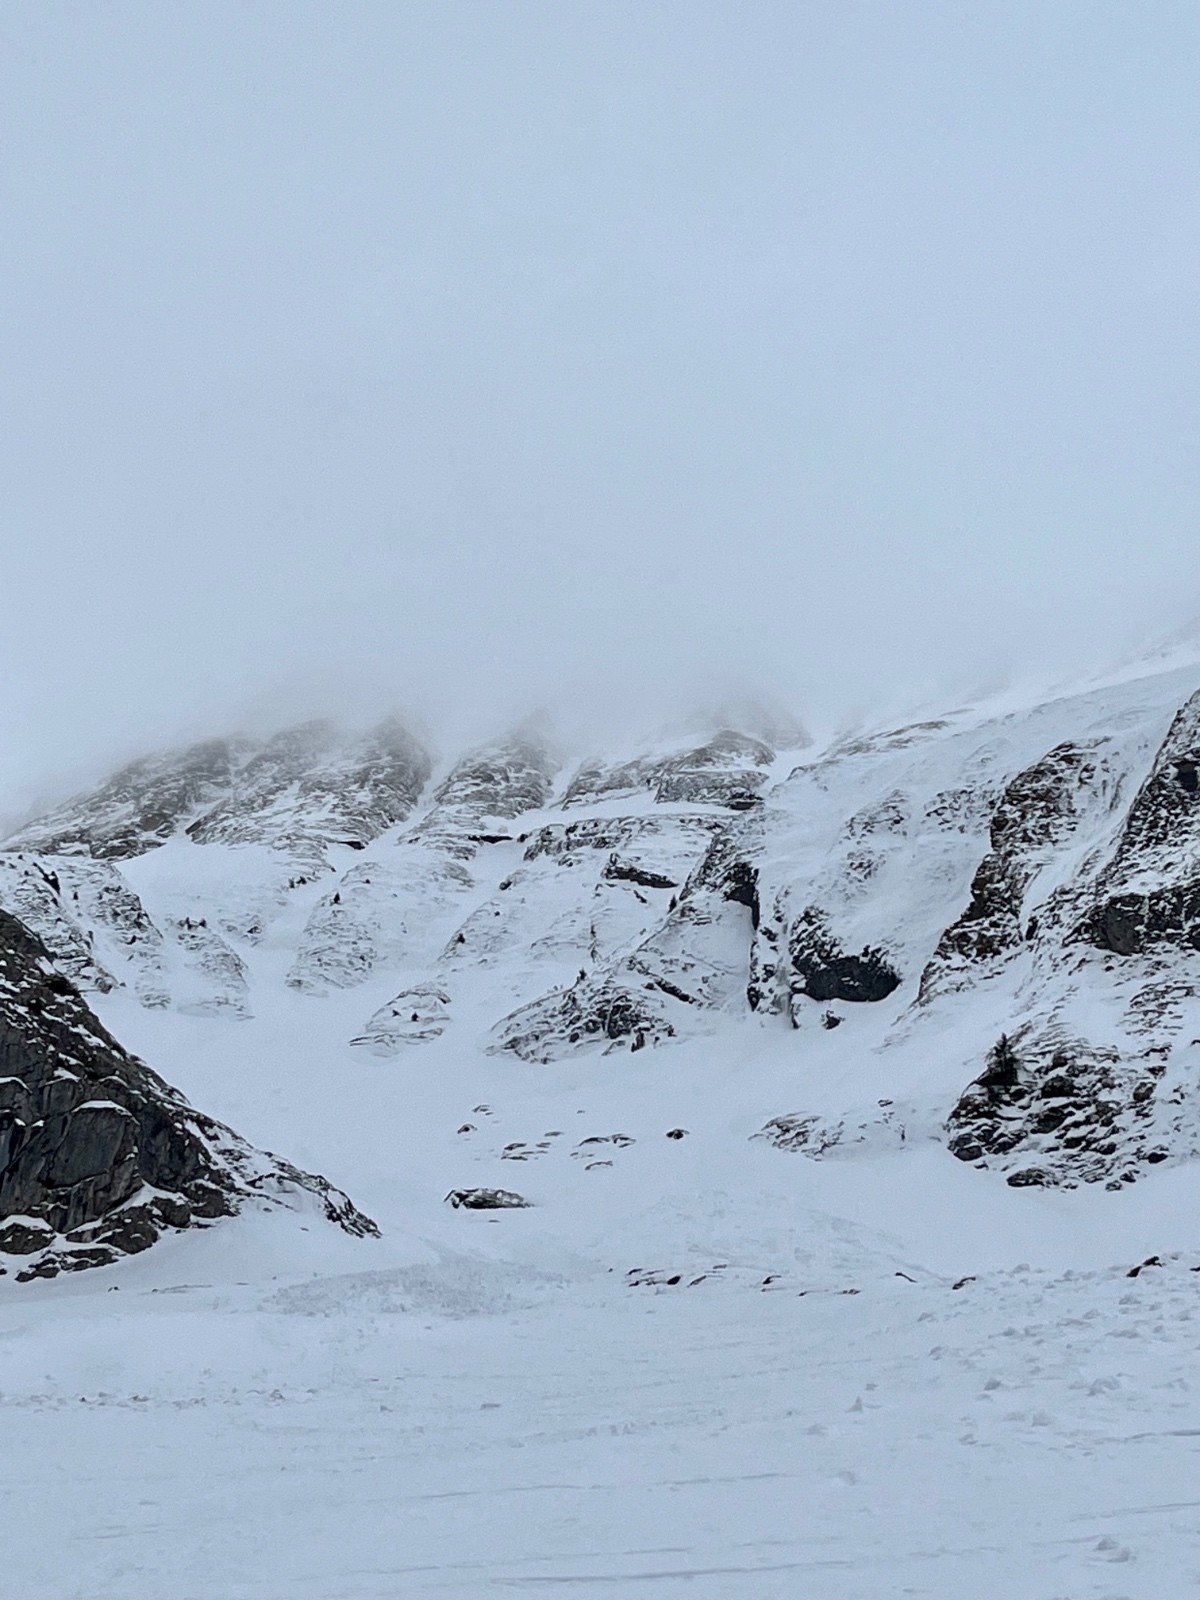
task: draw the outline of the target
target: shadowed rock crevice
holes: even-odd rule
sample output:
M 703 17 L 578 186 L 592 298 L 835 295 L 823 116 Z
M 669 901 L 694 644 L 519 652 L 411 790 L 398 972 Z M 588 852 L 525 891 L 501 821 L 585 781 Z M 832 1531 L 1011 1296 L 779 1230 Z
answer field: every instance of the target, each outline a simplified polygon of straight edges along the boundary
M 788 950 L 795 977 L 795 991 L 819 1002 L 838 1000 L 872 1003 L 886 999 L 901 983 L 901 977 L 880 947 L 865 946 L 858 954 L 846 952 L 833 934 L 824 913 L 818 907 L 808 907 L 793 923 L 788 940 Z

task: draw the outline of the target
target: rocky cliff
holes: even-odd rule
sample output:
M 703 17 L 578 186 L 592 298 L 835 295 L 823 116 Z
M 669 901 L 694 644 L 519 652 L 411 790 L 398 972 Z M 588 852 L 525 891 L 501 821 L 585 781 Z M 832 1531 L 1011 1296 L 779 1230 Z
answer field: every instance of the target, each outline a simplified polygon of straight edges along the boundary
M 52 959 L 46 946 L 13 917 L 0 911 L 0 1255 L 19 1258 L 18 1276 L 29 1279 L 106 1263 L 151 1246 L 165 1230 L 202 1226 L 233 1214 L 247 1204 L 289 1205 L 306 1196 L 319 1204 L 327 1219 L 355 1234 L 373 1233 L 374 1225 L 326 1181 L 253 1149 L 228 1128 L 198 1112 L 110 1035 Z

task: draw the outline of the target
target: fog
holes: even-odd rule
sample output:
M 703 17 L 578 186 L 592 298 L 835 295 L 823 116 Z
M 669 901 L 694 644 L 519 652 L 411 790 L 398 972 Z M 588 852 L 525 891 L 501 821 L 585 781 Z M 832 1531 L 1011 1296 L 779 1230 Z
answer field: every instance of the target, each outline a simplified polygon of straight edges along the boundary
M 1136 653 L 1200 615 L 1196 554 L 1200 13 L 1189 3 L 711 0 L 209 0 L 203 5 L 3 0 L 0 63 L 0 269 L 4 329 L 0 802 L 16 804 L 68 773 L 164 740 L 271 716 L 396 704 L 454 740 L 534 709 L 598 736 L 730 694 L 761 693 L 816 726 L 977 693 L 1014 679 L 1084 673 Z

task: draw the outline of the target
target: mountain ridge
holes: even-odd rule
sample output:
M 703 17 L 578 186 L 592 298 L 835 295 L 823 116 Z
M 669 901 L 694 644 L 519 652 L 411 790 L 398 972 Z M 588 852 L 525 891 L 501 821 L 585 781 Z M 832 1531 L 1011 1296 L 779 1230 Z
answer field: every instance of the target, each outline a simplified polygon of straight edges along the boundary
M 744 1132 L 818 1161 L 932 1141 L 963 1164 L 1018 1186 L 1128 1185 L 1152 1167 L 1189 1161 L 1200 1148 L 1194 1053 L 1200 1025 L 1193 970 L 1200 929 L 1200 674 L 1190 662 L 1020 704 L 1008 700 L 781 750 L 738 727 L 605 756 L 570 758 L 534 723 L 441 761 L 396 718 L 360 734 L 310 722 L 251 744 L 217 741 L 145 759 L 23 828 L 0 847 L 0 905 L 35 931 L 62 975 L 133 1026 L 129 1008 L 250 1030 L 294 993 L 297 1048 L 314 1005 L 337 1016 L 344 1062 L 367 1057 L 419 1076 L 455 1052 L 552 1071 L 564 1061 L 632 1056 L 640 1067 L 708 1039 L 762 1050 L 799 1073 L 792 1099 Z M 1010 1039 L 1013 1067 L 998 1078 L 987 1065 L 998 1037 Z

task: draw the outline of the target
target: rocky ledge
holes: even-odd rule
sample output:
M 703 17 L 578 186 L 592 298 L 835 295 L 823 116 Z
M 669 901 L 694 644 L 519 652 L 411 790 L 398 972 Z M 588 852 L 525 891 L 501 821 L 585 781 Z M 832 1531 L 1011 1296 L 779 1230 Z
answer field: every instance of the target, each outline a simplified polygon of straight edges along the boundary
M 18 1257 L 17 1281 L 104 1264 L 150 1247 L 168 1230 L 205 1225 L 254 1203 L 272 1206 L 316 1205 L 329 1220 L 355 1236 L 377 1235 L 375 1224 L 326 1181 L 248 1145 L 230 1129 L 200 1113 L 106 1031 L 69 980 L 55 968 L 43 943 L 12 916 L 0 911 L 0 1256 Z

